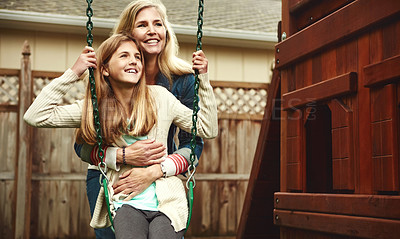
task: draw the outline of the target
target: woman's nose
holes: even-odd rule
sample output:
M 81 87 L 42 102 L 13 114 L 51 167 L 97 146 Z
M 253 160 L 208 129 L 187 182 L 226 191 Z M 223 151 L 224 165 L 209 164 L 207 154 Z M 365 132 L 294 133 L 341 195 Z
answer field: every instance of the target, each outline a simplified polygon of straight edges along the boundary
M 148 27 L 148 33 L 153 34 L 155 31 L 154 26 L 150 25 Z

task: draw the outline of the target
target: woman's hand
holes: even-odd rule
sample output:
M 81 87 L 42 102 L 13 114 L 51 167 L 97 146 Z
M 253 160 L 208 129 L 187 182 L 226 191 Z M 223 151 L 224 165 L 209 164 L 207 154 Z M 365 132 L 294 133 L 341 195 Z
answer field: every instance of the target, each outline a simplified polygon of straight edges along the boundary
M 161 143 L 155 142 L 155 139 L 147 139 L 145 140 L 139 140 L 129 146 L 125 147 L 125 155 L 126 163 L 130 165 L 139 166 L 146 166 L 160 163 L 165 159 L 161 158 L 165 155 L 165 146 Z M 117 163 L 123 163 L 123 153 L 121 147 L 117 151 Z
M 162 177 L 162 173 L 160 164 L 156 164 L 145 168 L 133 168 L 123 173 L 120 177 L 117 183 L 113 185 L 114 193 L 117 194 L 121 192 L 125 194 L 130 194 L 124 201 L 128 201 L 137 195 L 141 193 L 150 186 L 152 182 Z
M 72 71 L 79 77 L 90 67 L 96 68 L 96 56 L 93 48 L 88 46 L 85 46 L 85 47 L 80 55 L 74 64 L 71 68 Z
M 207 73 L 208 69 L 208 61 L 203 51 L 201 50 L 194 52 L 192 58 L 193 67 L 191 67 L 195 70 L 199 70 L 197 71 L 201 74 Z

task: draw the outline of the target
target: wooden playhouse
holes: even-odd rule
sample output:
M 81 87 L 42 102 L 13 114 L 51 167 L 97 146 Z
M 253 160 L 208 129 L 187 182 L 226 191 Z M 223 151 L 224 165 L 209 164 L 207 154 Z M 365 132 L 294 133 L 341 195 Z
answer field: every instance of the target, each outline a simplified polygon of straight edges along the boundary
M 282 0 L 282 20 L 278 34 L 281 39 L 275 49 L 276 65 L 261 130 L 237 235 L 238 238 L 305 238 L 309 239 L 330 238 L 400 238 L 400 182 L 399 173 L 400 107 L 400 0 Z

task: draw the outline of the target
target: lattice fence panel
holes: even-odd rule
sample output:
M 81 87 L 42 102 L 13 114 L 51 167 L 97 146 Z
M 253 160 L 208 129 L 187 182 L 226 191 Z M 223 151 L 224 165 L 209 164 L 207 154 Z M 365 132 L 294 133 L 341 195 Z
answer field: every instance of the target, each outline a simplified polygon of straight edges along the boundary
M 9 76 L 5 75 L 7 76 L 0 76 L 0 104 L 18 105 L 16 104 L 18 104 L 19 96 L 18 97 L 19 89 L 19 77 L 17 76 Z
M 86 85 L 84 81 L 80 81 L 78 82 L 73 84 L 73 86 L 67 93 L 63 98 L 61 104 L 70 104 L 76 101 L 77 100 L 83 99 L 85 94 Z M 38 78 L 34 78 L 34 90 L 33 88 L 34 95 L 34 99 L 38 95 L 43 88 L 43 87 L 47 85 L 53 79 L 46 77 L 36 77 Z
M 214 87 L 214 91 L 218 107 L 218 113 L 237 114 L 252 114 L 256 115 L 263 114 L 267 99 L 267 90 L 263 89 L 249 88 L 236 88 L 218 87 Z
M 219 87 L 214 87 L 214 91 L 217 103 L 219 113 L 234 114 L 263 115 L 266 104 L 267 98 L 267 90 L 262 88 L 241 88 Z M 84 81 L 80 81 L 74 84 L 73 86 L 68 92 L 63 99 L 61 104 L 68 104 L 72 103 L 76 100 L 83 99 L 85 92 L 86 85 Z M 34 98 L 39 94 L 43 87 L 47 85 L 51 80 L 51 78 L 45 77 L 38 77 L 34 79 Z

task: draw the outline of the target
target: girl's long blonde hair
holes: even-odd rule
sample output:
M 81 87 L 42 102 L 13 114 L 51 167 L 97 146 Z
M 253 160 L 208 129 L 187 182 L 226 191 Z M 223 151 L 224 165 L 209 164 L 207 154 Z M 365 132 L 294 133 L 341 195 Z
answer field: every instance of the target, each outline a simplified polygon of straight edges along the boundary
M 131 99 L 130 112 L 125 112 L 124 108 L 120 101 L 116 98 L 108 78 L 101 74 L 108 68 L 108 64 L 112 56 L 123 42 L 132 41 L 137 45 L 134 39 L 128 35 L 120 34 L 115 34 L 110 37 L 101 44 L 96 52 L 97 62 L 97 67 L 94 71 L 96 90 L 100 120 L 101 130 L 103 141 L 107 146 L 117 142 L 115 141 L 125 134 L 135 136 L 142 136 L 147 135 L 156 122 L 157 118 L 156 111 L 153 99 L 146 84 L 144 73 L 138 83 L 133 87 L 133 91 Z M 80 129 L 77 130 L 76 138 L 77 142 L 82 142 L 82 140 L 90 144 L 96 143 L 96 133 L 93 120 L 93 108 L 91 96 L 90 85 L 88 82 L 82 113 L 82 121 Z
M 119 33 L 132 33 L 137 15 L 141 10 L 145 8 L 154 7 L 159 13 L 164 26 L 166 30 L 166 43 L 164 48 L 158 56 L 158 65 L 161 72 L 164 75 L 169 79 L 171 86 L 172 82 L 173 75 L 182 75 L 186 74 L 193 73 L 193 71 L 190 64 L 177 56 L 178 55 L 179 47 L 177 39 L 175 34 L 168 20 L 165 7 L 160 0 L 134 0 L 125 8 L 119 17 L 119 20 L 117 24 L 114 29 L 114 34 Z

